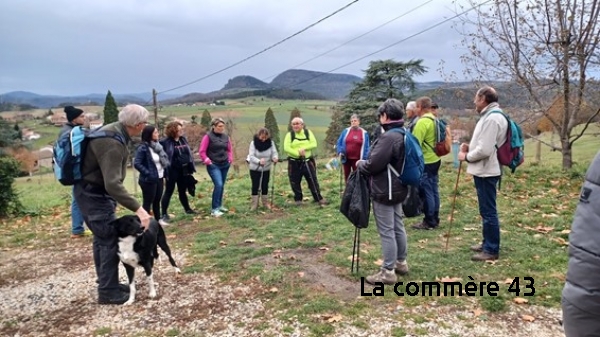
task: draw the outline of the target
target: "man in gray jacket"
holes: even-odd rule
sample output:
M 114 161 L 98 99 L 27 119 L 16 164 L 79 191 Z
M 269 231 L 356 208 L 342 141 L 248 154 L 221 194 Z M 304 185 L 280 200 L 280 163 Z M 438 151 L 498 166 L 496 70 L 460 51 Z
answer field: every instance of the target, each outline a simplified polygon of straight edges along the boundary
M 600 228 L 600 155 L 599 152 L 588 169 L 580 195 L 579 203 L 576 209 L 569 239 L 569 258 L 565 284 L 562 294 L 563 326 L 566 337 L 600 336 L 600 242 L 598 235 Z
M 497 147 L 501 146 L 507 139 L 508 123 L 499 106 L 497 93 L 492 87 L 484 86 L 478 90 L 473 101 L 480 116 L 469 144 L 462 144 L 457 158 L 468 163 L 467 172 L 473 176 L 478 199 L 479 210 L 483 223 L 483 242 L 470 248 L 477 253 L 471 257 L 473 261 L 498 260 L 500 245 L 500 233 L 496 199 L 497 187 L 501 174 L 501 167 L 497 157 Z

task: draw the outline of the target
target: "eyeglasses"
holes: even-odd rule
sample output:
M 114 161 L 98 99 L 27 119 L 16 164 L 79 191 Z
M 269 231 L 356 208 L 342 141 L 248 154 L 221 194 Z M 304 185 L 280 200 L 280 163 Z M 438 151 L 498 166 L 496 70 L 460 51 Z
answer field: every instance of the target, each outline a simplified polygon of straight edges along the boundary
M 293 125 L 302 125 L 302 123 L 298 122 L 294 123 L 291 124 Z

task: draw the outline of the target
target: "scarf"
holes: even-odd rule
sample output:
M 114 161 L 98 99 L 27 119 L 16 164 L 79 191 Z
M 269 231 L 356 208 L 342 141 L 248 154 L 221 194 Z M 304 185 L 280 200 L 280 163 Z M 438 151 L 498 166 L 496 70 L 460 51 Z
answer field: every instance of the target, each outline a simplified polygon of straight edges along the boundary
M 262 152 L 268 150 L 272 145 L 271 139 L 268 139 L 264 141 L 262 141 L 256 136 L 254 136 L 254 145 L 256 150 L 260 152 Z
M 161 165 L 165 168 L 169 168 L 170 164 L 168 157 L 162 146 L 159 142 L 151 141 L 150 143 L 149 141 L 149 146 L 153 151 L 159 155 L 159 159 L 161 163 Z

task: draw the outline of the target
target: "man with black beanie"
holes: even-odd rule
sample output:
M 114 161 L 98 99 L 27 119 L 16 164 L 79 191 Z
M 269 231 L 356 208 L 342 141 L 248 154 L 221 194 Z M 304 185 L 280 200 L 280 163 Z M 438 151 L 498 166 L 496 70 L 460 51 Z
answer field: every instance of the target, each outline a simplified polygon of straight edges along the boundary
M 81 238 L 87 235 L 91 235 L 91 232 L 89 230 L 85 230 L 84 225 L 84 220 L 79 207 L 75 199 L 72 194 L 71 211 L 72 222 L 71 237 L 72 239 Z M 85 122 L 85 118 L 84 111 L 73 106 L 66 106 L 64 109 L 68 122 L 64 125 L 59 134 L 59 138 L 65 133 L 71 132 L 72 129 L 76 126 L 82 126 Z

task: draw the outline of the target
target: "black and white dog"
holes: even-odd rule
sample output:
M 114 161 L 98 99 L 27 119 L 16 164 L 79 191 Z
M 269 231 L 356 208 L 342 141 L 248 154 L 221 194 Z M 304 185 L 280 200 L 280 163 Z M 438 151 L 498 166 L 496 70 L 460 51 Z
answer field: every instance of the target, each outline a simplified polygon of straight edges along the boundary
M 171 254 L 171 251 L 167 243 L 165 232 L 155 219 L 151 219 L 148 229 L 145 232 L 137 215 L 127 215 L 116 219 L 113 223 L 119 236 L 118 251 L 119 257 L 125 267 L 129 282 L 130 292 L 129 298 L 125 305 L 129 305 L 133 303 L 135 299 L 136 290 L 135 285 L 135 267 L 142 266 L 146 274 L 150 291 L 148 296 L 152 298 L 157 296 L 152 272 L 154 260 L 158 258 L 158 246 L 164 251 L 177 273 L 181 272 Z

